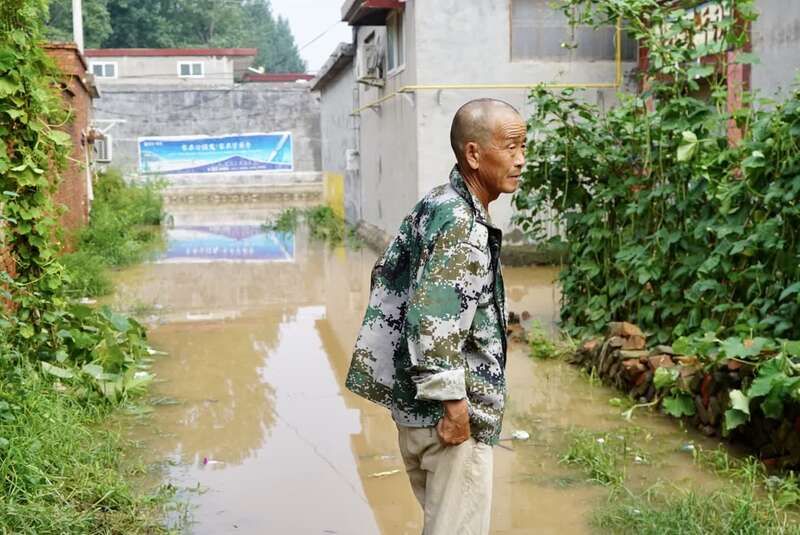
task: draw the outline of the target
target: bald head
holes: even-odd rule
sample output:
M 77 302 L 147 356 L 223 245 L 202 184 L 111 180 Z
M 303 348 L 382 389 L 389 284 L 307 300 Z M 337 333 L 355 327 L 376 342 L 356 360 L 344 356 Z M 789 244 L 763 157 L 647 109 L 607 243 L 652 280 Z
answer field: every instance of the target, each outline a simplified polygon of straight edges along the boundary
M 466 144 L 470 142 L 475 142 L 485 146 L 492 137 L 498 115 L 511 113 L 519 115 L 518 110 L 510 104 L 501 100 L 486 98 L 471 100 L 463 105 L 456 113 L 452 123 L 450 135 L 451 145 L 458 161 L 462 161 Z

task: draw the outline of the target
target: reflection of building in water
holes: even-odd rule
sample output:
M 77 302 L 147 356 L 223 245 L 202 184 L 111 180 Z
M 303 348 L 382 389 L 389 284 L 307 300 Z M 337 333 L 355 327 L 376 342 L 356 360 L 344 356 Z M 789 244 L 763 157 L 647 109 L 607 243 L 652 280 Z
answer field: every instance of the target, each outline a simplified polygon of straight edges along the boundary
M 167 232 L 167 249 L 161 258 L 161 262 L 208 262 L 229 260 L 255 262 L 287 262 L 294 261 L 294 250 L 295 246 L 294 233 L 265 231 L 262 225 L 197 225 L 171 228 Z
M 344 389 L 344 383 L 357 333 L 361 323 L 368 298 L 371 269 L 377 255 L 370 250 L 350 251 L 340 248 L 325 257 L 325 293 L 326 317 L 315 324 L 338 383 L 342 389 L 344 402 L 348 408 L 357 412 L 360 423 L 360 431 L 350 436 L 351 446 L 365 495 L 381 532 L 395 534 L 419 532 L 421 525 L 419 508 L 406 479 L 398 449 L 395 425 L 388 411 L 379 406 L 357 397 Z M 401 470 L 391 477 L 377 478 L 373 474 Z
M 261 447 L 275 420 L 274 410 L 275 392 L 272 386 L 261 379 L 258 371 L 264 364 L 264 357 L 279 344 L 279 319 L 287 313 L 293 314 L 295 309 L 272 305 L 265 310 L 231 321 L 211 321 L 167 324 L 152 331 L 150 337 L 153 344 L 169 354 L 159 366 L 158 377 L 168 383 L 154 387 L 154 394 L 179 399 L 179 404 L 159 408 L 154 418 L 160 435 L 152 444 L 159 457 L 170 456 L 182 464 L 200 465 L 204 457 L 211 459 L 222 459 L 229 464 L 238 464 L 249 458 Z

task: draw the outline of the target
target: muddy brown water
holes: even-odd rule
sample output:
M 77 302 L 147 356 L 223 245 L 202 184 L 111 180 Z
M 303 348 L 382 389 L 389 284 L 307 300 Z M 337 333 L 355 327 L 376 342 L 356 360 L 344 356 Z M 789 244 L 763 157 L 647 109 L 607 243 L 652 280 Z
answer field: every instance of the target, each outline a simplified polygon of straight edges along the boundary
M 206 212 L 195 218 L 191 209 L 175 216 L 166 251 L 159 260 L 118 273 L 115 306 L 135 310 L 147 318 L 152 346 L 168 354 L 153 365 L 158 379 L 151 392 L 156 407 L 152 415 L 129 422 L 130 435 L 147 461 L 163 463 L 159 477 L 180 488 L 179 499 L 188 501 L 191 521 L 184 531 L 199 534 L 249 533 L 290 534 L 416 534 L 421 532 L 421 513 L 405 477 L 396 442 L 396 428 L 386 411 L 351 394 L 343 388 L 351 350 L 368 296 L 369 271 L 377 255 L 367 249 L 354 251 L 310 241 L 305 233 L 273 234 L 261 231 L 262 212 Z M 608 494 L 605 488 L 586 482 L 578 470 L 558 463 L 569 429 L 612 430 L 624 425 L 618 409 L 608 403 L 616 393 L 593 384 L 565 363 L 533 361 L 522 345 L 511 345 L 508 364 L 509 400 L 503 435 L 522 428 L 532 435 L 527 442 L 502 442 L 507 448 L 495 448 L 495 463 L 492 534 L 576 534 L 596 532 L 591 523 L 592 512 L 604 504 Z M 643 487 L 663 477 L 680 484 L 705 485 L 714 479 L 693 464 L 690 456 L 678 450 L 689 441 L 703 442 L 666 418 L 642 413 L 633 422 L 642 429 L 640 446 L 653 451 L 656 464 L 630 473 Z M 558 293 L 554 286 L 555 268 L 505 268 L 509 310 L 526 311 L 547 326 L 556 321 Z

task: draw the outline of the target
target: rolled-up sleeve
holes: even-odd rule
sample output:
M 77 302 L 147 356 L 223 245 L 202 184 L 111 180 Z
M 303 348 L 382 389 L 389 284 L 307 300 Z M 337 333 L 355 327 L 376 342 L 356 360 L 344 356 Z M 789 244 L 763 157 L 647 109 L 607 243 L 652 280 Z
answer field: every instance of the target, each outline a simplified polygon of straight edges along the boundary
M 488 254 L 466 240 L 469 233 L 452 226 L 439 233 L 434 240 L 427 260 L 422 267 L 409 301 L 405 322 L 406 337 L 412 366 L 410 370 L 417 389 L 416 399 L 433 400 L 457 400 L 466 398 L 465 369 L 463 346 L 471 327 L 489 268 Z

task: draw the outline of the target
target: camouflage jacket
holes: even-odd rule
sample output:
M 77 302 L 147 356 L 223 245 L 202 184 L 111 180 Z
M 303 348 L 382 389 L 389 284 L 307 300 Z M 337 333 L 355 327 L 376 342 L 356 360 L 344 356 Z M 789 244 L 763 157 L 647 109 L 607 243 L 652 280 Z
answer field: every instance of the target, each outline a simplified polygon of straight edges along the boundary
M 456 166 L 450 174 L 450 183 L 435 188 L 420 201 L 402 223 L 397 235 L 377 262 L 372 272 L 370 299 L 356 344 L 346 384 L 351 391 L 390 409 L 397 424 L 414 427 L 434 426 L 442 416 L 442 400 L 468 399 L 472 434 L 477 440 L 491 444 L 498 440 L 502 420 L 506 390 L 504 373 L 506 357 L 505 295 L 499 260 L 502 232 L 492 225 L 484 208 L 469 191 Z

